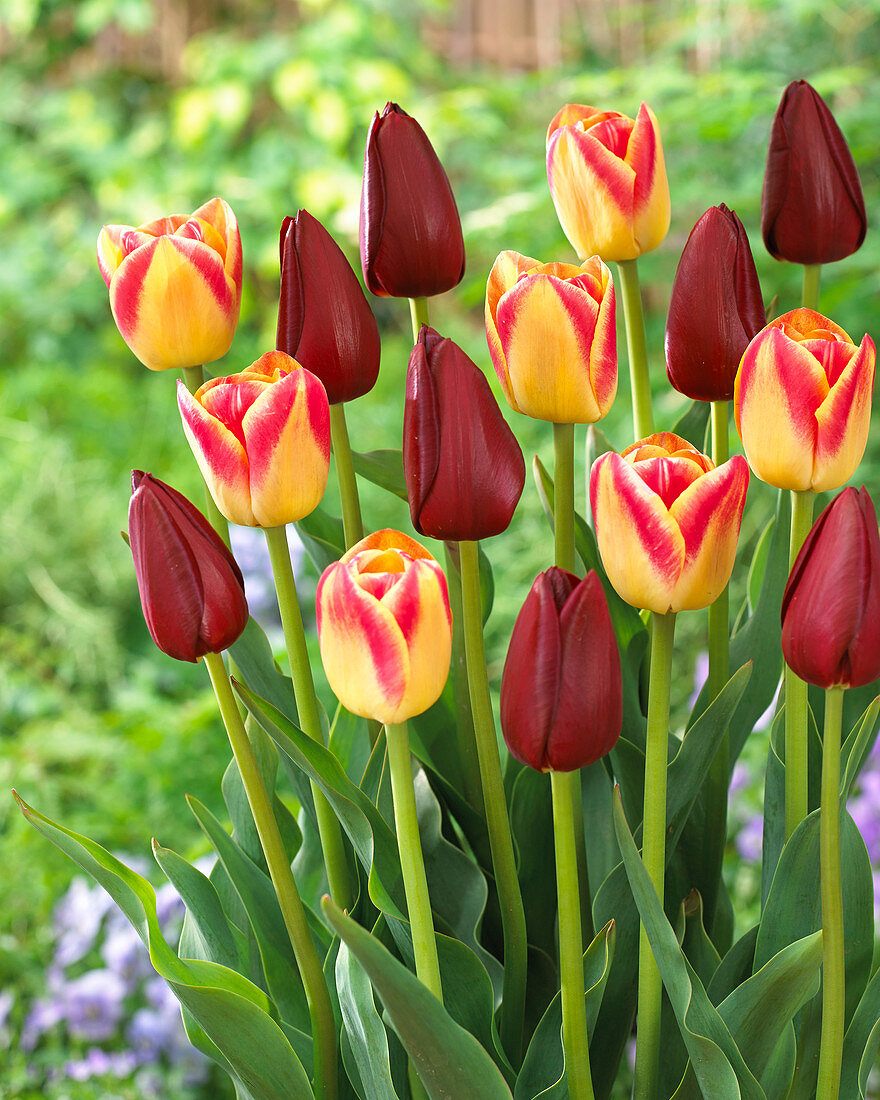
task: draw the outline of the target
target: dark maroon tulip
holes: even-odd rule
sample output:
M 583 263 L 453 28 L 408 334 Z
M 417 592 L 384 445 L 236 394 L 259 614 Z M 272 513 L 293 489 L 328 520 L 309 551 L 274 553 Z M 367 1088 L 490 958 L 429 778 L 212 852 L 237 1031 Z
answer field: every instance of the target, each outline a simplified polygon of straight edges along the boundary
M 775 258 L 810 265 L 837 261 L 855 252 L 863 244 L 867 223 L 865 206 L 858 173 L 846 141 L 825 102 L 805 80 L 791 82 L 785 90 L 772 123 L 762 196 L 761 222 L 763 239 L 768 250 Z
M 413 525 L 418 533 L 443 540 L 476 540 L 500 534 L 507 528 L 524 487 L 525 467 L 521 449 L 499 408 L 484 375 L 457 344 L 423 325 L 408 366 L 403 431 L 403 463 Z
M 782 601 L 782 647 L 786 661 L 799 678 L 824 689 L 834 686 L 860 687 L 880 677 L 880 538 L 874 506 L 865 487 L 842 490 L 823 511 L 807 537 L 791 571 Z
M 758 276 L 745 229 L 735 213 L 722 204 L 706 211 L 693 228 L 682 253 L 673 284 L 666 326 L 665 345 L 668 377 L 673 387 L 690 398 L 705 401 L 727 401 L 733 398 L 735 377 L 742 355 L 750 341 L 765 325 L 765 315 Z
M 537 770 L 571 771 L 588 765 L 607 754 L 615 746 L 622 726 L 622 687 L 620 658 L 604 592 L 597 573 L 591 570 L 583 580 L 560 568 L 553 567 L 538 575 L 515 622 L 502 677 L 500 715 L 503 734 L 509 750 L 521 762 Z
M 369 291 L 379 296 L 422 298 L 448 291 L 461 281 L 466 263 L 460 218 L 449 180 L 428 138 L 418 122 L 394 103 L 387 103 L 382 113 L 375 113 L 366 141 L 360 220 L 360 248 L 364 278 Z
M 151 635 L 157 646 L 174 659 L 195 662 L 206 653 L 217 653 L 229 647 L 241 634 L 249 618 L 241 571 L 225 544 L 207 520 L 182 494 L 147 472 L 133 471 L 129 518 L 129 536 L 143 612 Z
M 376 382 L 380 360 L 380 342 L 378 326 L 358 280 L 343 252 L 320 222 L 302 209 L 294 218 L 286 217 L 282 223 L 280 239 L 281 283 L 276 345 L 321 379 L 331 404 L 352 400 L 369 392 Z

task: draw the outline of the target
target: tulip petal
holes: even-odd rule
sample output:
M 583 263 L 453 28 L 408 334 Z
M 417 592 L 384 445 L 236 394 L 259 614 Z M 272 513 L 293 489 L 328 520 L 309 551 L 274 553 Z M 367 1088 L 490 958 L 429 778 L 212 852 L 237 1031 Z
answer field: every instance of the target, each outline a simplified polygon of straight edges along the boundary
M 440 458 L 440 413 L 433 375 L 428 363 L 427 339 L 421 339 L 421 335 L 413 350 L 407 371 L 403 431 L 403 448 L 402 453 L 405 481 L 408 493 L 411 518 L 415 529 L 421 534 L 425 533 L 418 521 L 424 503 L 430 492 L 437 474 Z M 432 346 L 440 342 L 432 338 Z
M 669 191 L 663 151 L 659 136 L 659 127 L 654 113 L 646 104 L 642 103 L 633 126 L 626 151 L 626 161 L 635 172 L 633 195 L 633 234 L 639 253 L 651 251 L 662 242 L 668 232 L 671 216 Z
M 594 462 L 590 479 L 591 505 L 596 522 L 597 541 L 603 565 L 613 586 L 622 598 L 634 606 L 665 614 L 670 610 L 674 592 L 685 561 L 685 546 L 682 534 L 663 502 L 645 483 L 633 467 L 615 452 L 608 452 Z
M 97 259 L 100 273 L 108 289 L 113 275 L 128 253 L 123 243 L 124 234 L 132 232 L 133 227 L 124 225 L 104 225 L 100 231 L 97 244 Z
M 728 583 L 733 568 L 742 515 L 749 479 L 748 465 L 741 455 L 696 478 L 670 506 L 670 516 L 678 525 L 685 543 L 685 561 L 670 604 L 672 611 L 702 608 L 714 602 Z
M 391 528 L 385 528 L 369 534 L 348 550 L 339 560 L 343 563 L 350 562 L 360 551 L 373 549 L 382 550 L 393 549 L 415 560 L 424 559 L 431 561 L 436 560 L 424 546 L 404 533 Z
M 502 295 L 514 286 L 522 273 L 540 266 L 540 261 L 523 255 L 511 250 L 506 250 L 499 254 L 491 270 L 487 283 L 485 314 L 487 340 L 491 358 L 500 382 L 506 400 L 514 411 L 520 411 L 515 401 L 504 351 L 497 330 L 497 308 Z
M 245 447 L 232 431 L 203 407 L 189 392 L 183 382 L 178 381 L 178 403 L 184 431 L 210 492 L 222 514 L 231 521 L 245 526 L 259 526 L 251 506 L 249 465 Z
M 825 399 L 816 412 L 817 436 L 811 487 L 817 492 L 837 488 L 851 477 L 862 458 L 866 447 L 869 429 L 875 367 L 875 348 L 870 336 L 865 336 L 857 351 L 851 357 Z M 852 351 L 851 346 L 835 343 L 830 348 L 840 348 L 839 356 Z

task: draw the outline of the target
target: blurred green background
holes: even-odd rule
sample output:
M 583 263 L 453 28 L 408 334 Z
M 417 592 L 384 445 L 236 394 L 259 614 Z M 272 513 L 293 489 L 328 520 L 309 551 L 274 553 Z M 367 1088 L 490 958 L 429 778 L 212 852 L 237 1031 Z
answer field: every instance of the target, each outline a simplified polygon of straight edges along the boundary
M 200 501 L 199 477 L 178 425 L 171 374 L 150 374 L 131 356 L 115 329 L 93 253 L 102 223 L 138 223 L 169 212 L 187 213 L 215 194 L 231 203 L 243 232 L 245 275 L 241 320 L 231 351 L 213 370 L 237 372 L 274 345 L 278 274 L 277 235 L 282 217 L 304 207 L 328 225 L 355 265 L 363 141 L 372 113 L 393 99 L 421 121 L 447 168 L 462 212 L 469 266 L 461 287 L 432 304 L 432 323 L 458 340 L 491 375 L 481 318 L 486 275 L 498 251 L 509 247 L 544 260 L 574 258 L 554 215 L 543 168 L 546 123 L 564 102 L 588 103 L 633 115 L 646 98 L 660 120 L 672 198 L 672 226 L 665 244 L 641 262 L 659 425 L 670 427 L 685 404 L 666 384 L 662 358 L 662 327 L 674 270 L 688 231 L 707 206 L 723 202 L 735 208 L 749 231 L 767 301 L 778 294 L 777 314 L 799 304 L 800 272 L 767 257 L 759 232 L 760 193 L 770 121 L 785 84 L 804 76 L 826 97 L 850 143 L 874 222 L 880 194 L 880 0 L 727 3 L 723 0 L 300 0 L 78 0 L 0 0 L 0 789 L 15 787 L 39 809 L 112 849 L 147 855 L 150 835 L 190 856 L 200 852 L 200 835 L 182 800 L 188 791 L 222 814 L 218 781 L 228 755 L 202 668 L 176 665 L 153 648 L 141 618 L 129 556 L 123 543 L 131 467 L 148 469 Z M 0 988 L 13 991 L 12 1009 L 0 1032 L 14 1038 L 52 955 L 50 913 L 73 871 L 3 797 L 0 801 Z M 489 634 L 494 673 L 500 672 L 510 624 L 535 573 L 550 563 L 551 544 L 531 485 L 509 532 L 490 547 L 498 595 Z M 406 303 L 372 300 L 384 337 L 379 386 L 347 410 L 354 447 L 399 447 L 404 374 L 411 341 Z M 876 334 L 880 247 L 872 230 L 861 252 L 825 272 L 820 308 L 855 336 Z M 36 1055 L 15 1054 L 0 1078 L 0 1096 L 56 1096 L 44 1069 L 66 1057 L 60 1037 Z M 366 488 L 367 526 L 407 525 L 406 509 Z M 527 454 L 553 455 L 547 426 L 509 415 Z M 618 447 L 631 442 L 625 369 L 618 402 L 604 427 Z M 678 659 L 680 707 L 687 695 L 702 624 L 693 617 L 690 652 Z M 743 532 L 746 555 L 770 505 L 757 485 Z M 878 434 L 859 476 L 877 495 Z

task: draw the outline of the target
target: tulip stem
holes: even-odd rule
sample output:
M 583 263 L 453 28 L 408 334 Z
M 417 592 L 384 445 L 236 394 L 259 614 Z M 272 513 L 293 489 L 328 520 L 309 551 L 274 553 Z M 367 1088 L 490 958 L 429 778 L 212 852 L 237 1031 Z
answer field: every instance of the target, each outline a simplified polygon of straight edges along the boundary
M 504 948 L 504 967 L 500 1037 L 504 1049 L 514 1066 L 520 1066 L 524 1020 L 527 968 L 527 931 L 505 795 L 485 658 L 480 595 L 479 562 L 479 544 L 475 541 L 461 541 L 459 545 L 461 569 L 463 625 L 468 682 L 485 812 L 495 880 L 501 913 Z
M 407 727 L 407 722 L 396 724 L 386 724 L 385 731 L 393 800 L 395 824 L 413 945 L 416 973 L 421 982 L 442 1002 L 442 989 L 432 913 L 419 831 Z
M 228 521 L 219 509 L 205 481 L 206 517 L 228 547 L 231 547 Z M 204 371 L 202 366 L 185 367 L 183 371 L 185 384 L 190 393 L 194 394 L 200 388 L 204 381 Z
M 785 690 L 785 835 L 787 840 L 808 813 L 808 702 L 807 685 L 786 665 L 784 674 Z M 803 543 L 811 527 L 815 495 L 812 490 L 792 491 L 790 551 L 789 567 L 792 568 Z
M 620 277 L 627 341 L 633 408 L 633 421 L 636 440 L 641 440 L 654 432 L 651 398 L 651 389 L 648 371 L 646 335 L 637 264 L 637 259 L 618 261 L 617 266 Z
M 429 324 L 428 305 L 428 298 L 409 298 L 414 342 L 415 344 L 418 340 L 419 333 L 422 326 Z
M 208 652 L 204 658 L 243 784 L 306 994 L 313 1029 L 314 1073 L 315 1096 L 320 1100 L 335 1100 L 338 1094 L 337 1083 L 336 1032 L 332 1006 L 321 962 L 309 929 L 304 908 L 295 882 L 266 787 L 220 655 Z
M 821 276 L 821 263 L 811 265 L 804 265 L 803 272 L 802 306 L 816 311 L 818 305 Z
M 725 726 L 706 780 L 706 807 L 703 830 L 704 846 L 703 859 L 699 862 L 705 873 L 704 886 L 700 889 L 703 896 L 703 914 L 706 930 L 711 934 L 720 886 L 727 825 L 727 809 L 729 778 L 729 733 Z M 730 677 L 729 635 L 729 585 L 726 585 L 717 599 L 708 609 L 708 640 L 709 664 L 707 680 L 709 703 L 716 698 Z M 716 467 L 728 460 L 729 452 L 728 401 L 713 401 L 711 405 L 712 443 L 712 457 Z
M 642 853 L 642 859 L 662 905 L 664 897 L 669 707 L 675 612 L 652 615 L 651 655 L 646 740 Z M 640 930 L 638 984 L 637 1039 L 633 1096 L 643 1100 L 654 1100 L 658 1085 L 662 983 L 643 925 Z
M 344 536 L 347 550 L 364 538 L 363 524 L 360 507 L 358 491 L 344 409 L 344 403 L 340 402 L 329 406 L 332 448 L 334 455 L 342 509 Z
M 568 1093 L 572 1100 L 594 1100 L 591 1072 L 583 971 L 583 948 L 575 839 L 577 830 L 582 828 L 579 816 L 573 814 L 574 796 L 573 781 L 581 779 L 578 771 L 561 772 L 550 770 L 551 778 L 558 909 L 559 961 L 562 1016 L 562 1037 Z
M 300 606 L 298 600 L 285 527 L 263 528 L 268 547 L 292 678 L 299 722 L 302 729 L 309 737 L 321 744 L 325 744 L 318 702 L 313 682 Z M 314 781 L 310 781 L 327 877 L 332 899 L 340 908 L 350 909 L 354 900 L 351 888 L 347 859 L 339 822 L 327 800 Z
M 826 690 L 821 790 L 820 841 L 823 948 L 822 1018 L 817 1091 L 817 1100 L 838 1100 L 844 1034 L 845 1000 L 844 926 L 843 920 L 840 851 L 840 743 L 844 687 L 836 686 Z
M 554 451 L 554 521 L 555 565 L 574 573 L 576 569 L 574 508 L 574 424 L 553 423 Z

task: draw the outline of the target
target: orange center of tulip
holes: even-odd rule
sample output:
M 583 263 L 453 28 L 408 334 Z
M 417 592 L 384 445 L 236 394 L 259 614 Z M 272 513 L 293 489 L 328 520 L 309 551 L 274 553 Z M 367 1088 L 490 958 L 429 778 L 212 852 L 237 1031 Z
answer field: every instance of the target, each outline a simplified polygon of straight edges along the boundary
M 649 488 L 659 496 L 668 509 L 687 487 L 705 473 L 715 468 L 714 462 L 708 457 L 688 445 L 678 446 L 685 442 L 667 432 L 650 438 L 652 440 L 637 444 L 622 452 L 622 456 L 635 470 Z
M 355 562 L 357 572 L 354 577 L 355 581 L 361 589 L 373 595 L 377 600 L 381 600 L 387 593 L 401 578 L 411 560 L 408 556 L 394 549 L 377 550 L 366 550 L 359 554 Z
M 247 445 L 243 427 L 243 420 L 248 410 L 267 388 L 290 373 L 277 368 L 269 376 L 253 372 L 243 372 L 225 379 L 212 380 L 199 389 L 194 396 L 207 412 L 218 420 L 233 433 L 245 449 Z

